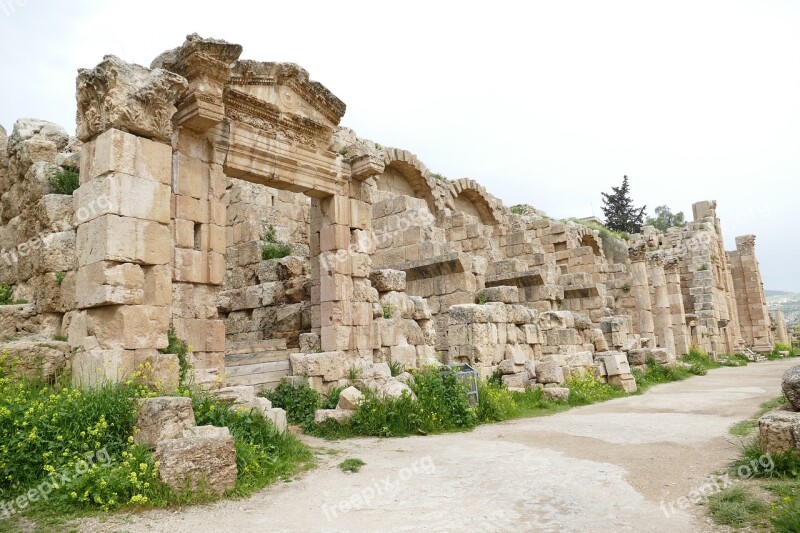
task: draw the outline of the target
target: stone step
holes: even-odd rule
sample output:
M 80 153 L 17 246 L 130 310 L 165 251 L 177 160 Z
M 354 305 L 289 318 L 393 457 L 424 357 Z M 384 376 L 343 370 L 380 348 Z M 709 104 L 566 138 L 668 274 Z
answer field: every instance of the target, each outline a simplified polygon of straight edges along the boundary
M 257 391 L 265 389 L 271 389 L 277 386 L 283 378 L 288 375 L 288 370 L 287 370 L 255 374 L 251 374 L 239 376 L 230 376 L 227 381 L 227 386 L 240 385 L 247 385 L 254 386 Z
M 264 351 L 256 352 L 250 352 L 231 354 L 226 354 L 225 359 L 225 367 L 235 367 L 245 365 L 250 365 L 260 363 L 268 363 L 282 361 L 288 361 L 290 354 L 299 351 L 297 350 L 288 349 L 286 350 Z
M 290 365 L 288 358 L 281 361 L 266 362 L 234 366 L 226 366 L 226 374 L 231 377 L 238 376 L 243 376 L 253 374 L 262 374 L 274 372 L 284 371 L 288 372 Z
M 226 344 L 226 355 L 233 355 L 249 353 L 256 353 L 268 351 L 287 350 L 286 339 L 268 339 L 270 340 L 254 341 L 245 341 L 229 343 Z

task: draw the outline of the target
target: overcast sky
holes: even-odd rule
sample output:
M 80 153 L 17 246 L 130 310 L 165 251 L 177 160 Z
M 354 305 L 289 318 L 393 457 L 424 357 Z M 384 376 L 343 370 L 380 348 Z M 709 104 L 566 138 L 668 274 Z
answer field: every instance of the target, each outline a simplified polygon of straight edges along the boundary
M 795 0 L 649 1 L 431 2 L 272 2 L 139 0 L 135 2 L 0 0 L 0 122 L 9 132 L 19 116 L 53 120 L 74 133 L 74 81 L 77 68 L 92 68 L 108 53 L 146 66 L 161 51 L 180 45 L 189 32 L 243 44 L 243 58 L 299 63 L 349 106 L 342 124 L 383 145 L 400 147 L 416 153 L 431 170 L 451 178 L 472 177 L 509 205 L 524 202 L 545 210 L 553 217 L 601 215 L 601 194 L 630 176 L 633 200 L 652 209 L 664 203 L 691 216 L 692 202 L 716 198 L 728 249 L 733 249 L 735 236 L 754 232 L 766 288 L 800 292 L 800 235 L 797 212 L 800 201 L 800 2 Z

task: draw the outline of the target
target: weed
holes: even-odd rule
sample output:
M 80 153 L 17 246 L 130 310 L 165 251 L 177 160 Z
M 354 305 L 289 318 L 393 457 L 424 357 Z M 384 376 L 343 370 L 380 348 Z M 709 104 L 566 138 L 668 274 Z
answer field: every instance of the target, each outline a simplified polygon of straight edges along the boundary
M 601 382 L 595 377 L 588 373 L 580 375 L 573 375 L 566 379 L 565 386 L 570 389 L 569 404 L 575 406 L 587 405 L 612 399 L 626 396 L 626 392 Z
M 436 180 L 439 181 L 447 181 L 447 178 L 442 175 L 443 174 L 436 173 L 432 173 L 431 176 L 432 177 Z
M 384 319 L 391 319 L 393 315 L 393 309 L 390 305 L 386 304 L 382 304 L 383 315 Z
M 56 284 L 60 286 L 63 282 L 66 276 L 64 272 L 56 272 L 55 275 Z
M 50 182 L 57 194 L 68 195 L 72 195 L 76 189 L 80 187 L 79 171 L 77 169 L 70 167 L 65 167 L 57 171 L 49 178 Z
M 625 283 L 620 287 L 623 292 L 625 293 L 629 293 L 631 289 L 631 285 L 629 283 Z
M 485 292 L 481 291 L 477 296 L 475 302 L 477 304 L 481 305 L 485 305 L 487 302 L 487 296 Z
M 348 147 L 344 147 L 339 150 L 339 154 L 343 156 L 347 156 L 348 151 Z
M 405 367 L 401 362 L 397 361 L 393 361 L 389 363 L 390 372 L 392 377 L 398 376 L 405 371 Z
M 344 472 L 352 473 L 356 473 L 360 471 L 361 467 L 365 466 L 366 464 L 364 461 L 358 458 L 348 458 L 339 464 L 339 468 Z
M 168 328 L 168 346 L 160 351 L 160 353 L 167 354 L 174 354 L 178 356 L 179 370 L 179 383 L 183 385 L 187 384 L 187 378 L 191 365 L 189 364 L 187 356 L 190 351 L 190 349 L 186 342 L 175 334 L 173 327 Z
M 13 295 L 13 288 L 11 285 L 4 283 L 0 283 L 0 305 L 15 305 L 24 304 L 28 302 L 24 300 L 14 300 Z
M 325 409 L 334 409 L 338 406 L 339 398 L 341 393 L 346 387 L 332 387 L 324 398 L 320 408 Z
M 643 392 L 653 385 L 682 380 L 692 376 L 693 375 L 690 371 L 679 365 L 673 367 L 658 365 L 652 357 L 648 357 L 646 362 L 647 364 L 647 370 L 643 372 L 638 370 L 633 370 L 632 373 L 637 383 L 638 392 Z
M 348 380 L 352 383 L 354 383 L 361 379 L 362 371 L 362 367 L 357 366 L 353 366 L 348 369 L 347 376 Z
M 707 271 L 709 268 L 708 264 L 704 263 L 698 269 L 698 271 Z
M 53 339 L 56 341 L 63 342 L 67 342 L 68 340 L 68 336 L 61 334 L 57 334 L 53 336 Z

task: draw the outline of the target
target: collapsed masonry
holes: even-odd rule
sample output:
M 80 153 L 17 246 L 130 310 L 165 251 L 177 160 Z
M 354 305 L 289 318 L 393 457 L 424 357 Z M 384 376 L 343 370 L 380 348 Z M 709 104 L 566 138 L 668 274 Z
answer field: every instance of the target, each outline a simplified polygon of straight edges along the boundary
M 95 69 L 80 71 L 77 81 L 77 139 L 46 121 L 18 120 L 11 135 L 0 134 L 0 282 L 14 285 L 14 297 L 31 303 L 0 307 L 0 336 L 14 339 L 3 346 L 21 362 L 46 353 L 40 369 L 48 375 L 69 365 L 76 385 L 123 380 L 147 362 L 154 382 L 174 384 L 178 373 L 175 355 L 162 354 L 170 327 L 192 347 L 190 361 L 195 382 L 211 388 L 238 386 L 271 387 L 288 374 L 305 374 L 317 390 L 344 385 L 354 368 L 376 387 L 392 387 L 390 364 L 410 369 L 437 362 L 470 364 L 485 376 L 499 370 L 508 387 L 559 386 L 572 371 L 590 371 L 627 390 L 635 387 L 629 370 L 650 360 L 669 365 L 695 345 L 711 353 L 772 350 L 774 340 L 751 236 L 738 237 L 735 252 L 725 252 L 715 202 L 697 202 L 692 223 L 660 233 L 649 226 L 626 242 L 578 223 L 552 221 L 533 208 L 521 214 L 510 211 L 472 179 L 449 181 L 431 173 L 412 153 L 365 140 L 339 125 L 346 105 L 297 65 L 239 60 L 241 46 L 191 35 L 181 47 L 160 55 L 148 69 L 108 55 Z M 47 176 L 66 166 L 80 167 L 80 188 L 71 196 L 54 194 Z M 265 261 L 263 250 L 284 242 L 288 256 Z

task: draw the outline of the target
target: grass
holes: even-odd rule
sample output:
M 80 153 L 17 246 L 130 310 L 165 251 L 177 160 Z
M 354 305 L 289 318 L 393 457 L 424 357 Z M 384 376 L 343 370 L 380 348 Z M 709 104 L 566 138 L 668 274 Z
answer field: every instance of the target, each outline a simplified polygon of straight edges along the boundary
M 708 505 L 711 516 L 717 523 L 738 528 L 761 521 L 765 512 L 769 510 L 769 506 L 751 495 L 747 488 L 740 486 L 734 486 L 709 497 Z
M 278 241 L 276 231 L 273 225 L 269 225 L 261 240 L 265 241 L 265 243 L 262 247 L 261 255 L 263 260 L 273 260 L 282 258 L 291 255 L 291 246 L 287 243 Z
M 68 195 L 72 195 L 80 186 L 79 173 L 77 169 L 69 167 L 64 167 L 53 174 L 49 179 L 50 182 L 57 194 Z
M 340 463 L 339 467 L 343 472 L 352 473 L 356 473 L 360 471 L 361 467 L 365 466 L 366 464 L 364 461 L 358 458 L 348 458 Z

